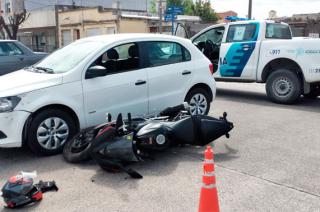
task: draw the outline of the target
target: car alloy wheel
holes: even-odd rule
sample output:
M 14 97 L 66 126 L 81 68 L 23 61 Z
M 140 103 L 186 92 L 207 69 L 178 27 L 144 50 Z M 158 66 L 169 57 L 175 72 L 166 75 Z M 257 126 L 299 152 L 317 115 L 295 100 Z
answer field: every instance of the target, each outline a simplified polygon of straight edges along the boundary
M 52 118 L 48 118 L 42 122 L 39 126 L 37 130 L 37 140 L 40 145 L 44 148 L 48 150 L 53 150 L 57 149 L 61 146 L 66 142 L 69 135 L 69 127 L 67 123 L 63 119 L 56 117 L 50 117 Z
M 190 111 L 192 115 L 197 115 L 195 114 L 203 115 L 205 114 L 208 106 L 208 103 L 206 98 L 203 94 L 199 93 L 194 95 L 193 95 L 191 99 L 189 105 L 190 103 Z

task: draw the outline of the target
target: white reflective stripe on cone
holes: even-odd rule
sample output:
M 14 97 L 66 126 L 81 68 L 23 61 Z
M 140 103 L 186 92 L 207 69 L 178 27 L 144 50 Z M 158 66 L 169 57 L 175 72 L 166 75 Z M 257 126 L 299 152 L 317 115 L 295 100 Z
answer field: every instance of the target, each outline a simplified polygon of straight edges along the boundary
M 214 184 L 207 185 L 203 183 L 202 187 L 207 189 L 211 189 L 216 188 L 216 185 Z
M 204 163 L 209 164 L 214 164 L 214 163 L 213 159 L 206 159 L 205 158 Z
M 216 176 L 215 175 L 215 173 L 213 172 L 204 172 L 203 176 L 210 177 Z

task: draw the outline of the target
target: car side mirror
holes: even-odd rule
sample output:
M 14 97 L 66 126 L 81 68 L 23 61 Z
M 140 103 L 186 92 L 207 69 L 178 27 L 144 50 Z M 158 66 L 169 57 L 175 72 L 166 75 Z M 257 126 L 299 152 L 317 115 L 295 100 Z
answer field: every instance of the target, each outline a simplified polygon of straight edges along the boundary
M 85 76 L 85 79 L 90 79 L 100 77 L 106 76 L 107 74 L 107 69 L 103 66 L 102 66 L 97 65 L 93 66 L 89 68 L 88 69 Z

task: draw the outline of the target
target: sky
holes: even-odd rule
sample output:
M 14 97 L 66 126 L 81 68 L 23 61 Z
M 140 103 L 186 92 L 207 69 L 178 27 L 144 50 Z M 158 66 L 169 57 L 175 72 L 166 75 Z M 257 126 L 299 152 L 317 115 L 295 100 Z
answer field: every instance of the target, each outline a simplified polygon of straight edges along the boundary
M 282 17 L 283 16 L 291 16 L 292 14 L 311 13 L 320 13 L 320 0 L 253 0 L 253 17 L 258 20 L 261 19 L 266 19 L 270 10 L 276 10 L 278 16 Z M 248 4 L 249 0 L 211 0 L 211 3 L 216 12 L 222 12 L 232 10 L 238 13 L 238 16 L 245 17 L 248 11 Z

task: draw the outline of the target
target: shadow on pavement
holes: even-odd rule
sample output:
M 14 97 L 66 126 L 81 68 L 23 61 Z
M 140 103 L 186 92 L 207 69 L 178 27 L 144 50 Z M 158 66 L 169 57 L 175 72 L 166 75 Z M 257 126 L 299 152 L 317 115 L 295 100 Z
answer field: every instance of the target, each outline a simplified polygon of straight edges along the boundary
M 36 210 L 39 205 L 40 203 L 41 205 L 41 200 L 40 202 L 36 202 L 36 203 L 25 206 L 20 208 L 12 209 L 3 207 L 0 211 L 2 212 L 17 211 L 21 211 L 25 212 L 32 211 Z M 2 207 L 1 204 L 0 207 Z
M 99 186 L 114 190 L 119 197 L 124 201 L 129 201 L 128 190 L 134 190 L 138 188 L 140 183 L 143 181 L 130 178 L 126 173 L 110 173 L 101 169 L 97 163 L 91 160 L 80 164 L 69 164 L 65 162 L 61 155 L 50 157 L 38 157 L 26 149 L 0 149 L 0 166 L 6 164 L 5 169 L 1 169 L 0 173 L 24 170 L 28 171 L 37 170 L 39 173 L 44 172 L 52 173 L 53 178 L 55 175 L 54 171 L 59 170 L 65 170 L 72 176 L 72 169 L 78 169 L 89 170 L 88 174 L 93 175 L 88 177 L 88 182 Z M 173 174 L 178 167 L 180 163 L 185 163 L 189 164 L 194 163 L 201 165 L 204 156 L 203 155 L 205 147 L 184 146 L 186 147 L 174 147 L 165 152 L 156 155 L 154 160 L 149 160 L 139 163 L 131 165 L 130 168 L 134 169 L 145 177 L 154 176 L 167 176 Z M 221 151 L 215 154 L 215 162 L 232 160 L 238 157 L 238 151 L 225 144 Z M 34 204 L 23 208 L 22 211 L 32 211 L 37 209 L 38 204 Z M 11 211 L 8 209 L 0 209 L 0 211 Z
M 154 160 L 150 160 L 135 164 L 130 166 L 130 167 L 144 176 L 164 176 L 169 175 L 176 170 L 180 162 L 190 162 L 201 163 L 203 160 L 205 147 L 197 147 L 190 146 L 186 147 L 176 147 L 171 149 L 166 152 L 157 155 Z M 92 182 L 102 186 L 111 187 L 109 188 L 118 189 L 122 187 L 131 189 L 135 189 L 138 184 L 139 180 L 132 179 L 125 173 L 110 173 L 106 172 L 101 169 L 96 164 L 97 171 L 95 175 L 91 177 Z M 230 147 L 229 145 L 225 144 L 225 151 L 221 153 L 215 153 L 215 162 L 221 162 L 235 159 L 239 157 L 237 150 Z
M 219 88 L 221 89 L 217 89 L 217 97 L 220 98 L 230 100 L 236 102 L 266 106 L 282 108 L 288 108 L 296 110 L 300 110 L 314 112 L 319 112 L 320 110 L 320 98 L 316 99 L 311 99 L 301 98 L 299 102 L 297 104 L 291 105 L 284 105 L 273 103 L 269 100 L 265 93 L 256 92 L 248 91 L 243 91 L 227 89 L 223 89 Z

